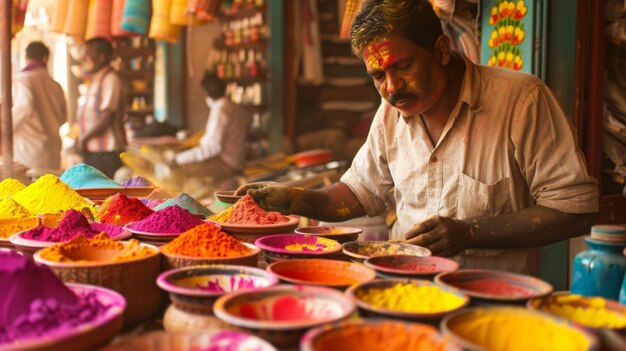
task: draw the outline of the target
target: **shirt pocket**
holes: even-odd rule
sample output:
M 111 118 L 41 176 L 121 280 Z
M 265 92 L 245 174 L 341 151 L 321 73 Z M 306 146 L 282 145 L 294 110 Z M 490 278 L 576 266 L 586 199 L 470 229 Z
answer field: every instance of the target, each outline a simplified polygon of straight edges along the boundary
M 486 216 L 492 216 L 506 214 L 511 212 L 511 200 L 509 194 L 509 189 L 510 177 L 505 177 L 492 184 L 487 184 L 473 178 L 463 173 L 460 174 L 459 185 L 457 196 L 457 213 L 456 218 L 463 219 L 476 218 Z

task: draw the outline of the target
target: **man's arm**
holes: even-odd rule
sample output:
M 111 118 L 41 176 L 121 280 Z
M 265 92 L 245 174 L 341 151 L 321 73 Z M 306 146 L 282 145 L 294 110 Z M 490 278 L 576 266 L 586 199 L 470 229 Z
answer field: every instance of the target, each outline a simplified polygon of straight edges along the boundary
M 476 248 L 487 248 L 510 249 L 542 246 L 587 233 L 594 219 L 594 214 L 572 214 L 537 205 L 512 214 L 465 220 L 457 220 L 447 217 L 435 216 L 413 226 L 405 236 L 408 242 L 429 248 L 434 255 L 445 256 L 453 256 L 467 249 Z
M 334 222 L 343 221 L 365 215 L 365 210 L 351 189 L 345 184 L 340 181 L 325 188 L 314 190 L 295 187 L 289 187 L 282 185 L 268 185 L 256 189 L 249 186 L 244 186 L 237 190 L 236 194 L 250 194 L 261 207 L 269 211 L 276 211 L 286 214 L 294 214 L 325 221 Z

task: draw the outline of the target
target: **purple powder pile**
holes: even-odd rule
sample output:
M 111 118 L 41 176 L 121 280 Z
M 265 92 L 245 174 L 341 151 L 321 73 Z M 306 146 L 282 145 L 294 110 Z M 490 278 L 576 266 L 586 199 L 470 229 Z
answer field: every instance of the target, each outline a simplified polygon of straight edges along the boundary
M 144 200 L 144 204 L 151 209 L 155 210 L 154 209 L 154 208 L 162 204 L 165 200 L 161 199 L 147 199 L 149 200 Z
M 149 186 L 153 186 L 153 184 L 147 179 L 143 177 L 139 176 L 129 177 L 122 185 L 124 187 L 132 187 Z
M 133 223 L 129 227 L 134 230 L 147 233 L 170 234 L 180 234 L 196 226 L 204 223 L 201 219 L 191 213 L 187 210 L 175 205 L 155 212 L 141 221 Z
M 67 211 L 57 228 L 51 228 L 41 225 L 25 232 L 21 236 L 26 239 L 33 240 L 51 242 L 63 242 L 71 240 L 82 235 L 88 238 L 92 238 L 100 232 L 93 230 L 87 219 L 78 211 L 72 209 Z
M 5 344 L 61 334 L 73 329 L 82 324 L 93 321 L 99 316 L 106 312 L 109 306 L 104 306 L 97 298 L 93 292 L 86 292 L 76 295 L 57 278 L 48 267 L 36 265 L 32 260 L 12 252 L 0 252 L 0 279 L 3 283 L 0 287 L 0 349 Z

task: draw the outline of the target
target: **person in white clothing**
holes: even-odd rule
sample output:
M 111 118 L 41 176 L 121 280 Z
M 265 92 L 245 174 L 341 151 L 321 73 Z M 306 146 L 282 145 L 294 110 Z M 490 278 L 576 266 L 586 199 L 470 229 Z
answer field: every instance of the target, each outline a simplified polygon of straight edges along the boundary
M 29 44 L 26 49 L 26 66 L 15 76 L 13 88 L 13 105 L 12 109 L 13 121 L 14 159 L 29 168 L 34 169 L 60 169 L 62 143 L 59 133 L 59 128 L 67 120 L 67 112 L 65 96 L 61 86 L 48 74 L 47 65 L 50 50 L 41 42 L 36 41 Z
M 187 175 L 198 175 L 211 176 L 218 183 L 241 173 L 245 159 L 245 144 L 248 130 L 252 120 L 252 114 L 245 108 L 233 102 L 224 96 L 225 88 L 225 83 L 213 73 L 206 72 L 202 80 L 201 84 L 207 96 L 206 101 L 210 111 L 204 134 L 201 139 L 198 146 L 179 153 L 175 156 L 175 161 Z

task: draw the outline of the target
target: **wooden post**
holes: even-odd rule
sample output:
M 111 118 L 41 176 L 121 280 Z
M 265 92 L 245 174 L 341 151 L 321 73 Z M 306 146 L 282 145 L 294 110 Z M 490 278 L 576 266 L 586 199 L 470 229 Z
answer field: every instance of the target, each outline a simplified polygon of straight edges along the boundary
M 11 16 L 12 0 L 2 0 L 0 32 L 0 43 L 1 77 L 2 78 L 1 87 L 2 94 L 0 103 L 2 111 L 1 118 L 1 147 L 4 173 L 2 177 L 12 177 L 14 172 L 13 167 L 13 141 L 12 118 L 12 93 L 11 50 L 11 40 L 12 36 L 11 21 Z

